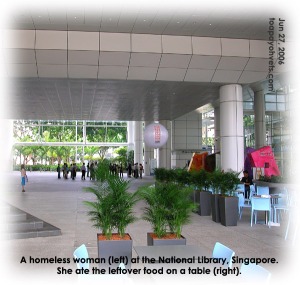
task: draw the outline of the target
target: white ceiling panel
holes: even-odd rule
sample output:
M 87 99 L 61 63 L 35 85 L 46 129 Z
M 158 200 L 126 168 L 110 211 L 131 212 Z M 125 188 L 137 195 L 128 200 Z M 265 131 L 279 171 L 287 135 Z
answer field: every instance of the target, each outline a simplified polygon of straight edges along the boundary
M 101 51 L 100 54 L 99 65 L 116 66 L 127 66 L 129 65 L 130 53 L 126 52 L 105 52 Z
M 221 40 L 220 38 L 200 37 L 192 37 L 192 40 L 193 54 L 204 55 L 216 55 L 221 56 Z
M 250 40 L 250 57 L 268 58 L 269 56 L 269 46 L 267 41 L 257 40 Z
M 97 51 L 68 51 L 68 62 L 69 64 L 88 65 L 98 65 L 99 57 L 99 52 Z
M 220 60 L 220 56 L 206 56 L 196 55 L 194 54 L 191 59 L 189 66 L 189 68 L 204 69 L 213 69 L 217 68 L 217 66 Z
M 36 64 L 7 64 L 6 67 L 8 76 L 13 77 L 26 77 L 24 78 L 33 77 L 37 77 L 37 71 Z
M 174 68 L 159 68 L 157 75 L 156 80 L 173 81 L 183 81 L 186 71 L 186 69 Z
M 222 54 L 222 56 L 234 56 L 245 57 L 249 57 L 250 53 L 249 48 L 250 48 L 249 45 L 250 45 L 249 40 L 241 39 L 233 39 L 221 38 Z
M 133 34 L 131 35 L 132 47 L 132 52 L 144 52 L 157 53 L 161 53 L 162 51 L 162 39 L 160 35 L 139 34 L 138 34 Z
M 186 54 L 192 54 L 191 37 L 181 36 L 171 36 L 163 35 L 162 38 L 162 47 L 163 53 L 167 53 Z
M 4 30 L 3 33 L 4 36 L 2 44 L 3 44 L 3 48 L 9 48 L 28 49 L 33 49 L 35 45 L 35 31 L 33 30 Z
M 212 79 L 212 82 L 229 83 L 237 83 L 240 76 L 242 72 L 242 71 L 223 70 L 217 70 L 214 75 Z
M 268 74 L 267 72 L 259 72 L 247 71 L 243 71 L 243 72 L 238 82 L 238 83 L 242 84 L 246 84 L 258 81 L 265 80 Z
M 98 66 L 79 65 L 69 65 L 68 68 L 68 74 L 69 78 L 87 78 L 96 79 L 97 77 L 98 70 Z
M 36 50 L 36 57 L 37 63 L 38 65 L 49 64 L 53 64 L 58 65 L 62 64 L 66 65 L 67 63 L 67 51 L 65 50 Z
M 221 57 L 220 61 L 217 67 L 217 69 L 222 70 L 243 70 L 245 67 L 249 59 L 250 58 L 240 57 L 223 57 L 225 56 Z
M 211 70 L 193 69 L 188 69 L 185 77 L 184 81 L 191 82 L 211 82 L 213 76 L 215 72 L 215 70 Z
M 49 19 L 51 24 L 55 24 L 65 26 L 67 26 L 68 21 L 67 20 L 67 12 L 59 9 L 54 9 L 56 10 L 49 10 Z
M 130 67 L 128 71 L 128 75 L 127 79 L 130 80 L 155 80 L 157 72 L 157 68 L 147 67 Z
M 3 62 L 10 63 L 17 63 L 24 64 L 28 63 L 30 64 L 34 64 L 36 63 L 35 54 L 34 50 L 28 49 L 4 49 L 3 51 L 4 53 Z
M 85 16 L 84 9 L 80 9 L 76 7 L 68 7 L 67 13 L 67 17 L 68 25 L 80 25 L 84 24 Z
M 50 22 L 48 10 L 42 9 L 37 9 L 33 15 L 32 14 L 32 19 L 35 24 L 36 28 L 39 29 L 39 27 L 38 27 L 41 23 L 42 25 L 46 24 L 50 24 Z
M 160 62 L 161 56 L 161 54 L 151 53 L 131 53 L 130 62 L 130 66 L 135 66 L 154 67 L 158 67 Z
M 51 31 L 37 30 L 36 33 L 36 41 L 35 48 L 38 49 L 63 49 L 67 49 L 67 32 L 65 31 Z
M 125 80 L 127 77 L 127 75 L 128 67 L 122 66 L 99 66 L 99 70 L 98 77 L 100 79 L 121 79 Z
M 131 48 L 130 39 L 130 34 L 124 33 L 126 34 L 118 33 L 100 33 L 100 50 L 103 51 L 125 51 L 130 52 Z
M 263 58 L 250 58 L 245 68 L 245 70 L 252 71 L 268 71 L 269 67 L 269 59 Z
M 68 34 L 68 49 L 71 50 L 89 50 L 98 51 L 99 49 L 99 33 L 97 32 L 81 32 L 69 31 Z
M 41 50 L 67 50 L 67 31 L 100 32 L 100 44 L 101 52 L 111 52 L 111 55 L 105 53 L 100 62 L 110 64 L 97 66 L 100 60 L 98 51 L 83 51 L 79 49 L 90 49 L 93 44 L 83 38 L 71 44 L 72 51 L 68 50 L 68 65 L 55 64 L 60 57 L 58 52 L 53 62 L 47 53 L 39 53 L 38 58 L 50 64 L 38 65 L 38 74 L 36 68 L 36 64 L 10 65 L 8 90 L 12 101 L 16 107 L 10 113 L 11 118 L 30 119 L 77 119 L 84 118 L 99 120 L 146 120 L 150 121 L 163 119 L 172 120 L 206 104 L 213 103 L 219 98 L 219 87 L 224 84 L 238 82 L 245 85 L 265 79 L 266 73 L 255 70 L 215 70 L 221 55 L 231 57 L 256 57 L 260 59 L 267 59 L 266 46 L 258 40 L 268 41 L 268 18 L 277 14 L 269 9 L 253 15 L 248 11 L 224 9 L 205 9 L 202 4 L 196 9 L 192 5 L 179 9 L 174 3 L 166 10 L 163 2 L 152 10 L 145 9 L 141 3 L 138 7 L 128 5 L 126 1 L 112 8 L 98 1 L 95 7 L 86 1 L 86 10 L 71 6 L 54 10 L 45 8 L 39 19 L 37 12 L 13 11 L 10 23 L 5 24 L 4 28 L 24 30 L 24 31 L 10 31 L 15 37 L 12 42 L 4 40 L 3 44 L 8 48 L 27 49 L 14 58 L 5 61 L 29 63 L 33 58 L 34 48 Z M 173 55 L 193 55 L 187 68 L 159 68 L 156 79 L 154 76 L 162 53 L 162 37 L 164 37 L 164 52 Z M 169 66 L 186 66 L 186 62 L 179 57 L 172 62 L 166 56 L 161 64 Z M 218 67 L 240 69 L 244 63 L 231 61 L 226 63 L 224 58 Z M 262 68 L 256 61 L 250 61 L 247 69 Z M 44 37 L 37 35 L 37 46 L 35 47 L 35 33 L 44 32 Z M 293 55 L 286 47 L 286 59 Z M 112 52 L 126 52 L 124 57 Z M 64 35 L 58 36 L 56 29 Z
M 169 54 L 162 54 L 160 63 L 160 67 L 177 68 L 187 68 L 189 64 L 191 57 L 191 55 L 187 55 Z
M 38 73 L 39 77 L 50 78 L 67 78 L 68 76 L 67 69 L 67 65 L 38 65 Z

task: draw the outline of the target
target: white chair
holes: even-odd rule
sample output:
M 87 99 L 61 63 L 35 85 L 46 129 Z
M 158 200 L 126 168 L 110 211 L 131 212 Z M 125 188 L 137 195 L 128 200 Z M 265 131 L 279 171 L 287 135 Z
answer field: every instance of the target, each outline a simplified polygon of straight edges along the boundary
M 250 281 L 254 282 L 255 281 L 260 283 L 258 284 L 264 284 L 268 283 L 271 277 L 271 273 L 266 269 L 261 266 L 254 263 L 246 264 L 244 262 L 241 266 L 240 270 L 241 278 L 250 282 Z
M 224 245 L 218 242 L 216 242 L 213 250 L 212 257 L 215 258 L 226 258 L 226 264 L 228 268 L 232 268 L 232 258 L 235 254 L 235 252 L 231 249 Z
M 285 194 L 280 193 L 277 199 L 278 201 L 278 203 L 276 203 L 272 204 L 273 216 L 274 223 L 275 222 L 280 222 L 280 218 L 281 214 L 282 211 L 286 212 L 287 211 L 290 209 L 289 200 L 289 198 L 286 192 Z
M 253 220 L 253 215 L 255 215 L 255 225 L 257 221 L 257 212 L 259 211 L 263 211 L 268 212 L 268 223 L 266 218 L 266 222 L 270 228 L 271 214 L 271 200 L 270 198 L 252 197 L 251 200 L 251 226 L 252 228 Z
M 86 247 L 85 244 L 82 244 L 80 247 L 76 248 L 76 249 L 73 254 L 74 258 L 79 260 L 76 264 L 78 269 L 84 268 L 82 269 L 89 269 L 89 265 L 88 261 L 89 255 Z
M 237 195 L 239 199 L 239 219 L 241 219 L 242 215 L 243 208 L 251 208 L 251 204 L 249 204 L 247 203 L 245 198 L 244 197 L 243 193 L 238 193 Z
M 257 195 L 269 195 L 269 187 L 267 186 L 258 186 L 256 187 L 257 191 L 256 190 Z

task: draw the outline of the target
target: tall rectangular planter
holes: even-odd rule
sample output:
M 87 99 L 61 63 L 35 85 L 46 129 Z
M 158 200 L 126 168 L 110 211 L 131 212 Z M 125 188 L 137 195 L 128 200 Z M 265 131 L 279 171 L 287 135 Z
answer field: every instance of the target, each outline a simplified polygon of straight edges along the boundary
M 186 238 L 182 236 L 181 237 L 180 239 L 176 238 L 171 239 L 167 238 L 153 238 L 153 233 L 147 233 L 147 245 L 150 246 L 168 245 L 186 245 Z
M 211 214 L 211 197 L 212 193 L 208 191 L 199 191 L 199 207 L 198 214 L 201 216 L 210 216 Z
M 130 270 L 131 266 L 132 250 L 133 242 L 129 234 L 127 234 L 130 238 L 130 240 L 100 240 L 99 237 L 102 234 L 97 234 L 98 253 L 98 257 L 101 258 L 105 258 L 106 263 L 100 263 L 98 267 L 108 269 L 109 267 L 113 268 L 117 268 L 121 262 L 123 262 L 128 270 L 129 268 Z M 110 265 L 109 264 L 109 258 L 113 258 L 112 257 L 114 258 L 114 264 Z M 116 260 L 116 258 L 118 259 L 120 260 Z
M 211 203 L 212 219 L 213 221 L 218 223 L 220 222 L 220 218 L 219 203 L 219 198 L 220 194 L 212 194 L 211 197 Z
M 238 197 L 228 196 L 220 196 L 219 198 L 219 202 L 220 216 L 221 224 L 225 226 L 237 226 L 238 216 Z

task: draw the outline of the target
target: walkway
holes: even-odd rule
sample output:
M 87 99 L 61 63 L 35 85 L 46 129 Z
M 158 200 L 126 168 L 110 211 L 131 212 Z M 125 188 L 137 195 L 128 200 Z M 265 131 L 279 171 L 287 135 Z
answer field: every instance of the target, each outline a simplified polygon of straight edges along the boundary
M 19 172 L 7 173 L 6 185 L 2 185 L 2 200 L 19 208 L 61 229 L 62 236 L 3 241 L 4 246 L 7 251 L 7 257 L 2 263 L 10 266 L 11 276 L 19 276 L 24 285 L 24 280 L 30 280 L 33 275 L 44 279 L 46 276 L 55 277 L 60 281 L 66 281 L 76 277 L 56 275 L 57 266 L 75 269 L 75 264 L 40 264 L 20 263 L 22 257 L 30 258 L 59 257 L 63 258 L 72 257 L 74 249 L 83 243 L 87 245 L 90 257 L 97 257 L 97 250 L 96 237 L 98 230 L 92 227 L 87 215 L 87 209 L 82 201 L 92 199 L 91 194 L 83 192 L 83 187 L 91 186 L 92 182 L 88 180 L 82 181 L 78 175 L 75 181 L 62 179 L 58 180 L 56 173 L 42 172 L 28 172 L 29 182 L 26 186 L 26 193 L 21 192 Z M 279 227 L 268 227 L 261 224 L 250 226 L 250 215 L 249 209 L 244 209 L 243 217 L 236 227 L 226 227 L 212 221 L 211 217 L 203 217 L 196 214 L 192 215 L 191 223 L 183 228 L 183 234 L 187 239 L 187 245 L 197 245 L 211 251 L 216 241 L 220 242 L 235 250 L 237 257 L 275 257 L 279 264 L 263 266 L 272 271 L 272 282 L 276 281 L 278 277 L 285 276 L 291 265 L 293 254 L 287 252 L 295 250 L 291 244 L 291 238 L 284 240 L 285 222 Z M 140 219 L 127 228 L 133 240 L 133 246 L 146 245 L 146 233 L 151 230 L 150 224 Z M 132 179 L 130 186 L 130 191 L 134 191 L 141 185 L 145 183 L 153 183 L 153 177 L 145 177 L 141 179 Z M 141 218 L 141 210 L 144 202 L 139 202 L 136 206 L 135 210 L 137 217 Z

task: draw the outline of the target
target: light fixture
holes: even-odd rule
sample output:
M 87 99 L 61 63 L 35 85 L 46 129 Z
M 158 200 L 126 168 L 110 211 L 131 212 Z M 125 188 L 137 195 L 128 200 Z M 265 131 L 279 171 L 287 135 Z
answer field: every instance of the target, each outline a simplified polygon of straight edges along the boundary
M 153 148 L 159 148 L 163 146 L 167 142 L 168 138 L 168 132 L 166 128 L 162 125 L 158 123 L 153 123 L 145 127 L 144 134 L 144 141 L 146 146 Z

